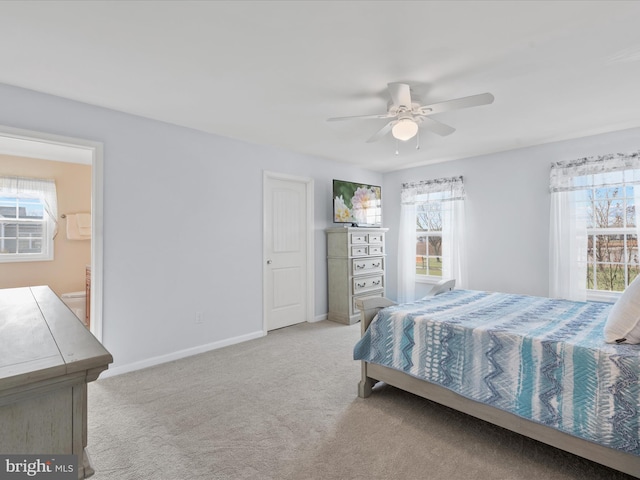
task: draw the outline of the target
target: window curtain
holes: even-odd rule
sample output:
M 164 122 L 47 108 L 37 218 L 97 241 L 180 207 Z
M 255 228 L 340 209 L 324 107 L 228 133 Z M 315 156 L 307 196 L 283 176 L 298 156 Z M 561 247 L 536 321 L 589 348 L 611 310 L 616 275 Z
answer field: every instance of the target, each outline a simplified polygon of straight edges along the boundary
M 587 248 L 588 240 L 586 214 L 584 210 L 585 203 L 579 201 L 581 191 L 560 191 L 551 193 L 550 232 L 550 277 L 549 281 L 550 297 L 579 301 L 586 301 Z
M 48 229 L 52 239 L 57 235 L 58 221 L 57 197 L 55 180 L 18 177 L 0 177 L 0 195 L 22 198 L 38 198 L 42 203 L 47 217 Z
M 550 260 L 549 296 L 555 298 L 561 298 L 578 301 L 585 301 L 587 296 L 587 247 L 588 243 L 587 230 L 587 193 L 589 189 L 608 186 L 633 185 L 637 219 L 640 207 L 640 151 L 628 154 L 616 154 L 578 159 L 579 160 L 552 163 L 550 178 L 551 203 L 550 208 Z M 636 219 L 636 230 L 639 225 Z
M 405 303 L 412 302 L 415 298 L 415 287 L 416 265 L 415 261 L 416 249 L 416 210 L 415 203 L 403 203 L 401 205 L 399 232 L 398 259 L 398 303 Z
M 435 201 L 440 201 L 442 209 L 442 240 L 443 278 L 455 278 L 457 287 L 466 288 L 467 280 L 464 257 L 464 190 L 462 177 L 455 177 L 431 180 L 415 183 L 406 183 L 402 185 L 399 236 L 398 263 L 398 302 L 403 303 L 415 301 L 416 260 L 416 203 Z
M 450 279 L 456 279 L 456 286 L 463 289 L 468 287 L 467 281 L 466 262 L 464 257 L 465 247 L 465 243 L 464 220 L 465 216 L 464 209 L 464 201 L 462 197 L 457 197 L 443 202 L 442 207 L 443 228 L 442 232 L 443 278 Z

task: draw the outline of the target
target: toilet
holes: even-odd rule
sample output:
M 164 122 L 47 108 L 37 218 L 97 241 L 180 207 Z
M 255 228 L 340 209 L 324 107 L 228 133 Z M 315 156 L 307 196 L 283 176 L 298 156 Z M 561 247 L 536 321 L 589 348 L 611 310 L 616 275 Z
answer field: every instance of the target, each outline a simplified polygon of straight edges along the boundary
M 61 295 L 61 299 L 84 324 L 86 321 L 86 291 L 79 291 L 75 292 L 66 293 Z

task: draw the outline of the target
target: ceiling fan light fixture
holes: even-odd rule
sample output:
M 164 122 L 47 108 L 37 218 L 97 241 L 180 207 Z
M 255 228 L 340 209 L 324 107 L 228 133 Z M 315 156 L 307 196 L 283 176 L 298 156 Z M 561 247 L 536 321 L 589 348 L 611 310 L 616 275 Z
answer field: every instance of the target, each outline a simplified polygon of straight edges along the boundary
M 392 128 L 392 133 L 393 137 L 397 139 L 402 141 L 406 141 L 412 138 L 417 134 L 418 130 L 418 125 L 413 119 L 407 118 L 402 119 L 398 120 Z
M 388 84 L 388 91 L 390 99 L 387 105 L 387 112 L 378 114 L 328 118 L 327 121 L 347 120 L 356 118 L 361 119 L 387 119 L 387 123 L 365 142 L 369 143 L 374 142 L 382 138 L 391 132 L 395 140 L 405 142 L 419 135 L 419 127 L 430 131 L 441 136 L 446 136 L 455 132 L 455 128 L 440 122 L 430 116 L 452 110 L 491 104 L 494 100 L 494 96 L 490 93 L 485 93 L 444 101 L 429 105 L 424 105 L 413 99 L 410 84 L 394 82 Z

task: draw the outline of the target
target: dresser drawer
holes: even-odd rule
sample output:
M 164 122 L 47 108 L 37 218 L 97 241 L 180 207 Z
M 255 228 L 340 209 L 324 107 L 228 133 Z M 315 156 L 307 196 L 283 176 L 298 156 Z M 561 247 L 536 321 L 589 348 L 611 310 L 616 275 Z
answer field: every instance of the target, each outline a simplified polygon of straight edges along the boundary
M 368 243 L 368 235 L 363 233 L 362 234 L 358 233 L 352 233 L 351 235 L 350 233 L 351 244 L 364 244 Z
M 383 288 L 383 275 L 378 275 L 374 276 L 353 278 L 353 293 L 356 294 L 369 291 Z
M 368 237 L 368 243 L 373 244 L 382 244 L 384 241 L 384 235 L 382 234 L 369 234 Z
M 381 255 L 383 252 L 383 246 L 381 245 L 369 245 L 368 248 L 368 254 L 371 255 Z
M 367 245 L 364 245 L 360 246 L 352 246 L 351 249 L 351 256 L 364 256 L 368 255 L 368 249 Z
M 380 258 L 370 258 L 356 259 L 352 260 L 352 275 L 358 275 L 365 274 L 384 270 L 384 262 L 383 258 L 379 257 Z

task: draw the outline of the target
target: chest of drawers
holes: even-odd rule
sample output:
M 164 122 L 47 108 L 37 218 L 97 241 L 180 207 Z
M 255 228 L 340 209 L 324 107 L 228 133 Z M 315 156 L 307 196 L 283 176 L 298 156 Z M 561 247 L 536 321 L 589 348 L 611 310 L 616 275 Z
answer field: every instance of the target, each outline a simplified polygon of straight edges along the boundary
M 385 270 L 385 235 L 388 229 L 380 228 L 349 228 L 331 228 L 326 230 L 327 236 L 328 264 L 328 296 L 329 306 L 328 319 L 334 321 L 347 324 L 352 324 L 359 321 L 359 311 L 355 303 L 356 299 L 384 296 Z

